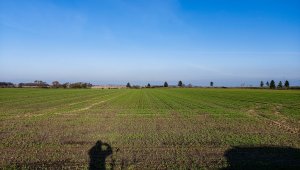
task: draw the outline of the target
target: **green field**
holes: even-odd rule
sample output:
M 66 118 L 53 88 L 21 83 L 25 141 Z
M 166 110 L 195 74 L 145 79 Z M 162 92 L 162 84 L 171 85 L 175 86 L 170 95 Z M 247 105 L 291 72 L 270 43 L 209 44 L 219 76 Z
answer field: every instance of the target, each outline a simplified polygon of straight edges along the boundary
M 283 165 L 290 168 L 300 168 L 300 132 L 300 91 L 288 90 L 211 89 L 183 88 L 173 88 L 168 89 L 112 89 L 108 90 L 96 89 L 0 89 L 0 168 L 48 168 L 52 169 L 71 168 L 88 168 L 96 163 L 98 167 L 104 166 L 108 169 L 215 169 L 238 166 L 249 167 L 249 164 L 264 164 L 271 160 L 271 165 L 277 168 Z M 109 148 L 96 149 L 95 145 L 98 140 L 111 146 L 111 151 L 107 152 Z M 276 154 L 285 155 L 279 159 Z

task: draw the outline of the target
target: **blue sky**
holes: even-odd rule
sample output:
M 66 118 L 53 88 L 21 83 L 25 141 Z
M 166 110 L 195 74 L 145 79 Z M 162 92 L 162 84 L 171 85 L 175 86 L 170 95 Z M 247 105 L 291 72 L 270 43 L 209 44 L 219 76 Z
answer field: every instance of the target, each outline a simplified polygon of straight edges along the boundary
M 148 82 L 158 84 L 167 81 L 174 84 L 179 80 L 197 85 L 208 85 L 211 80 L 217 85 L 238 86 L 243 83 L 247 85 L 258 85 L 260 80 L 290 80 L 292 85 L 300 85 L 300 0 L 150 0 L 7 0 L 0 0 L 0 81 L 29 82 L 39 79 L 49 82 L 56 80 L 63 82 L 85 81 L 97 84 L 123 84 L 129 81 L 135 84 L 144 84 Z

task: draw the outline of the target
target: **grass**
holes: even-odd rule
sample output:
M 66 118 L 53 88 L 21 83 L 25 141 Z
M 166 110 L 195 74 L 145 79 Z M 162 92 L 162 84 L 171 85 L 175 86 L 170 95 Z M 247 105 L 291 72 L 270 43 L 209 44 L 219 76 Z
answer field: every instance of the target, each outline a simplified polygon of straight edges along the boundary
M 268 147 L 293 148 L 299 157 L 300 140 L 299 136 L 300 120 L 300 91 L 288 90 L 260 90 L 238 89 L 175 89 L 112 89 L 108 90 L 90 89 L 0 89 L 0 168 L 9 169 L 32 169 L 37 167 L 48 168 L 88 168 L 91 156 L 89 153 L 98 140 L 109 144 L 112 148 L 112 153 L 106 159 L 105 164 L 106 168 L 149 169 L 209 169 L 224 168 L 232 166 L 234 156 L 225 153 L 236 153 L 236 147 L 248 146 L 243 151 L 254 151 L 247 148 Z M 299 163 L 295 163 L 296 168 L 300 167 Z M 257 149 L 255 153 L 262 151 Z M 229 151 L 235 148 L 234 152 Z

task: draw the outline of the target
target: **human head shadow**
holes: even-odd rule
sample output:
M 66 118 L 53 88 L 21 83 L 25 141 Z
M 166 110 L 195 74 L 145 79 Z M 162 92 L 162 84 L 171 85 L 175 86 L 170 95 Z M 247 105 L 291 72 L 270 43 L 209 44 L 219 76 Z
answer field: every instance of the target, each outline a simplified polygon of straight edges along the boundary
M 293 148 L 289 147 L 280 147 L 266 146 L 264 147 L 235 147 L 225 152 L 225 156 L 229 165 L 228 169 L 300 169 L 300 149 Z
M 88 153 L 90 158 L 89 166 L 89 170 L 105 170 L 106 168 L 106 162 L 105 162 L 107 157 L 113 153 L 112 149 L 110 145 L 99 140 L 100 141 L 97 141 L 95 145 L 90 149 Z M 112 167 L 111 167 L 112 169 L 114 168 Z

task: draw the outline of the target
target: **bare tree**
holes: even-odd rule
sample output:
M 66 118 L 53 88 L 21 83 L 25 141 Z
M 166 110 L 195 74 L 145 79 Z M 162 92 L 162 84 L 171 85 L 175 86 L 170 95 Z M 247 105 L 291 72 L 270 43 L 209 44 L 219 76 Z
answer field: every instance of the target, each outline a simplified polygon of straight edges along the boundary
M 53 81 L 52 83 L 52 87 L 57 88 L 59 88 L 61 86 L 59 82 L 57 81 Z

